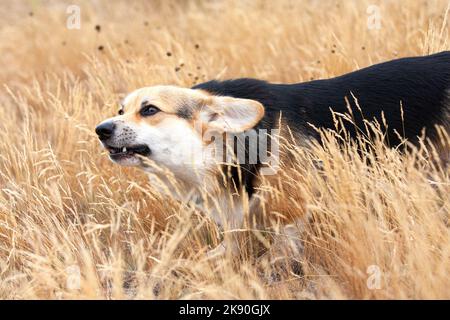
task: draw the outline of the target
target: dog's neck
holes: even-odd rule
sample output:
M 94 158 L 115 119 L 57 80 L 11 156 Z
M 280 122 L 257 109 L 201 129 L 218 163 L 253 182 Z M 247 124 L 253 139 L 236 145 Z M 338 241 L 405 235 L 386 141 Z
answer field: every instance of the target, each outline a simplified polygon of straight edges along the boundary
M 253 200 L 246 192 L 244 188 L 241 188 L 240 191 L 234 190 L 234 191 L 224 187 L 219 183 L 212 181 L 206 181 L 194 183 L 192 182 L 186 182 L 180 179 L 168 178 L 167 175 L 151 173 L 148 174 L 152 187 L 164 195 L 181 202 L 193 205 L 204 213 L 210 216 L 216 223 L 222 227 L 231 228 L 241 228 L 243 221 L 244 213 L 249 211 L 248 208 Z

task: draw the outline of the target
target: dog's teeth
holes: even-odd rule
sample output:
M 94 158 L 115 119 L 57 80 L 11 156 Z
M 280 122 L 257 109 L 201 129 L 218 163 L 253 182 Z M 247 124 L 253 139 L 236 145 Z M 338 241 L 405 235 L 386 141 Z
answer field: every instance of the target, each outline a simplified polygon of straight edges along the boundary
M 127 151 L 126 147 L 123 147 L 122 152 L 126 153 L 125 152 Z

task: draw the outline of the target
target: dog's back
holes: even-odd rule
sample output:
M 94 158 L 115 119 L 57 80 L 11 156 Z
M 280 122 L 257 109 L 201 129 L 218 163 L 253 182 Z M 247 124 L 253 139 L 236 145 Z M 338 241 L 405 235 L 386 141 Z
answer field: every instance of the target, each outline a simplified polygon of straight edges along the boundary
M 387 142 L 394 146 L 400 142 L 398 134 L 414 142 L 425 127 L 427 136 L 433 138 L 435 134 L 434 125 L 441 125 L 450 128 L 450 52 L 447 51 L 428 56 L 399 59 L 375 65 L 331 79 L 294 84 L 272 84 L 254 79 L 241 79 L 222 81 L 212 81 L 200 84 L 195 87 L 216 94 L 257 100 L 263 104 L 267 113 L 259 127 L 272 128 L 276 127 L 280 112 L 291 128 L 304 135 L 315 136 L 316 132 L 307 123 L 323 128 L 335 128 L 330 110 L 341 113 L 348 112 L 346 96 L 351 107 L 357 127 L 364 128 L 363 119 L 371 120 L 376 119 L 379 123 L 383 123 L 382 112 L 387 125 Z M 347 123 L 346 129 L 352 136 L 357 132 L 353 124 Z M 357 107 L 353 95 L 358 101 L 362 111 L 362 116 Z

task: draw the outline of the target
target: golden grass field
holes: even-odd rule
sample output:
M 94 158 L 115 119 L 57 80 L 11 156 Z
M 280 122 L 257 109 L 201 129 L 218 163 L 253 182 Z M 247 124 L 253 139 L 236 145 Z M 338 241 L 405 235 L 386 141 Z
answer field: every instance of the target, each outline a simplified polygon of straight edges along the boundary
M 351 142 L 341 150 L 334 135 L 327 134 L 327 144 L 308 150 L 289 146 L 297 161 L 283 169 L 275 180 L 264 185 L 268 193 L 268 215 L 279 221 L 284 216 L 310 214 L 313 222 L 307 225 L 302 236 L 306 252 L 300 255 L 286 253 L 286 259 L 271 260 L 271 238 L 278 233 L 277 223 L 260 232 L 247 231 L 240 256 L 208 259 L 204 253 L 220 241 L 220 231 L 209 218 L 185 204 L 169 200 L 152 188 L 143 172 L 114 165 L 100 146 L 93 129 L 98 122 L 117 113 L 119 98 L 138 87 L 160 84 L 187 86 L 214 78 L 256 77 L 274 82 L 298 82 L 335 76 L 392 58 L 426 54 L 450 49 L 447 1 L 330 1 L 63 1 L 1 1 L 0 44 L 0 120 L 0 299 L 390 299 L 450 299 L 450 169 L 430 160 L 434 151 L 432 147 L 423 147 L 406 154 L 384 147 L 378 140 L 363 156 Z M 66 8 L 75 2 L 81 8 L 81 29 L 68 29 Z M 373 3 L 380 9 L 380 29 L 368 27 Z M 292 260 L 301 265 L 303 272 L 293 272 Z M 448 135 L 443 134 L 442 143 L 450 143 Z M 322 171 L 314 164 L 321 160 Z

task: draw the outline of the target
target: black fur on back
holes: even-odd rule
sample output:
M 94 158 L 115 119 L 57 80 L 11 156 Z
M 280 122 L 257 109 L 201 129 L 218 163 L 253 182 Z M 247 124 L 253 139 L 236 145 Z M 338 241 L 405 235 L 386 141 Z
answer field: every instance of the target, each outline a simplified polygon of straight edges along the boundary
M 273 84 L 260 80 L 247 78 L 221 81 L 215 80 L 196 85 L 193 89 L 201 89 L 216 95 L 253 99 L 263 104 L 265 108 L 265 116 L 257 127 L 269 129 L 276 128 L 281 111 L 284 122 L 294 131 L 303 136 L 317 137 L 317 132 L 308 123 L 320 128 L 335 128 L 330 108 L 335 112 L 348 113 L 345 97 L 347 97 L 353 112 L 355 123 L 360 128 L 364 128 L 363 117 L 367 120 L 375 119 L 382 124 L 381 115 L 383 111 L 387 124 L 387 143 L 393 147 L 401 142 L 394 130 L 414 143 L 424 127 L 428 136 L 432 138 L 435 134 L 434 124 L 449 126 L 450 102 L 449 96 L 450 80 L 450 51 L 427 56 L 398 59 L 378 64 L 334 78 L 294 84 Z M 348 123 L 346 128 L 351 136 L 355 136 L 356 130 L 353 124 Z M 352 93 L 358 99 L 363 115 L 356 108 Z M 243 182 L 251 188 L 251 177 L 247 177 L 248 181 Z M 257 167 L 248 169 L 255 175 Z M 402 122 L 400 102 L 404 113 Z

